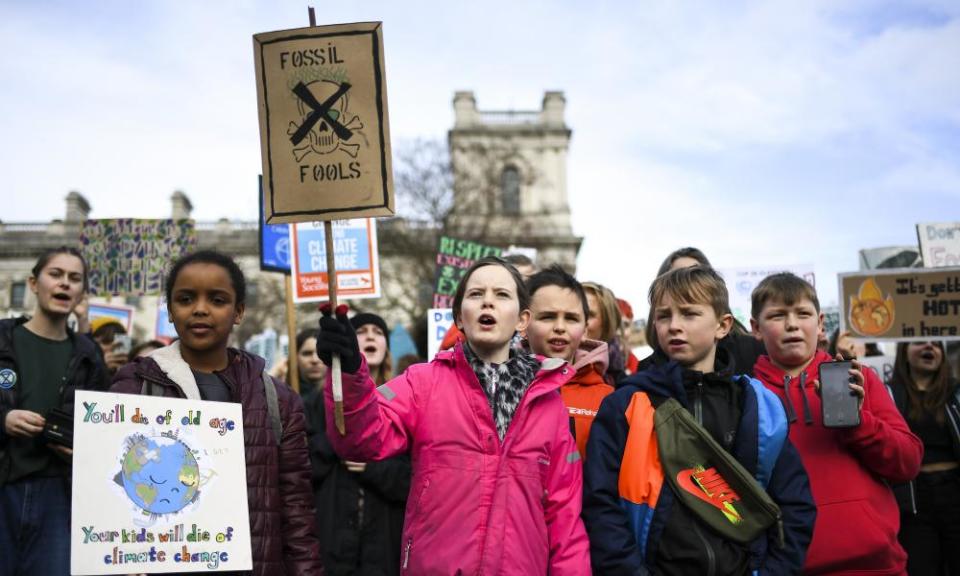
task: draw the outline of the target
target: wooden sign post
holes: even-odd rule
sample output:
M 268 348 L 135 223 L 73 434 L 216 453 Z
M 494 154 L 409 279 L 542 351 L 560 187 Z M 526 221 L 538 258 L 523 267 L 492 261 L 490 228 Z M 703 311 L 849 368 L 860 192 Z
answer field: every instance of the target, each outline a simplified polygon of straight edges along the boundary
M 296 392 L 300 393 L 298 354 L 296 339 L 297 334 L 296 325 L 296 308 L 293 298 L 293 291 L 290 275 L 285 275 L 284 281 L 285 291 L 285 303 L 288 339 L 288 360 L 287 379 Z
M 380 22 L 316 26 L 313 8 L 309 8 L 310 27 L 254 35 L 254 45 L 263 168 L 263 212 L 266 223 L 325 221 L 325 240 L 330 304 L 336 308 L 338 287 L 333 250 L 332 219 L 385 216 L 394 214 L 394 201 L 382 33 Z M 345 434 L 339 357 L 335 356 L 331 365 L 336 427 L 341 434 Z

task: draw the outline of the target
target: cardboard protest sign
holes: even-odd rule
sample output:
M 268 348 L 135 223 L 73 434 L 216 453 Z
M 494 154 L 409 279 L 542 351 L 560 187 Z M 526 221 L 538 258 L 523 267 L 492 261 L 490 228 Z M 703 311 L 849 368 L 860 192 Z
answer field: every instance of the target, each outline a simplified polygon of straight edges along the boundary
M 805 280 L 816 288 L 814 268 L 811 264 L 774 267 L 744 267 L 717 269 L 718 273 L 723 277 L 727 288 L 731 312 L 737 320 L 745 326 L 750 327 L 751 307 L 752 303 L 751 298 L 753 289 L 766 277 L 781 272 L 790 272 Z
M 101 219 L 85 221 L 81 233 L 82 252 L 87 265 L 89 282 L 89 294 L 98 296 L 117 295 L 157 295 L 163 292 L 162 282 L 167 268 L 175 259 L 196 247 L 196 234 L 192 220 Z
M 841 307 L 841 331 L 849 330 L 856 337 L 872 340 L 921 341 L 932 340 L 960 340 L 960 268 L 946 268 L 926 269 L 906 268 L 841 274 L 839 278 Z
M 950 223 L 923 223 L 917 224 L 917 231 L 923 266 L 928 268 L 960 266 L 960 221 Z
M 264 184 L 264 214 L 267 224 L 393 215 L 394 204 L 385 74 L 381 23 L 374 22 L 297 29 L 256 34 L 254 42 Z
M 433 303 L 433 308 L 452 308 L 454 295 L 461 279 L 466 271 L 476 260 L 486 256 L 499 256 L 503 253 L 501 249 L 472 241 L 441 236 L 436 261 L 435 285 Z
M 109 318 L 118 322 L 123 325 L 127 333 L 131 332 L 132 328 L 133 308 L 129 306 L 121 306 L 108 304 L 94 303 L 88 304 L 88 317 L 91 323 L 100 318 Z
M 240 404 L 82 391 L 77 391 L 74 418 L 74 460 L 82 465 L 73 466 L 71 540 L 71 573 L 76 575 L 187 572 L 240 571 L 252 569 L 242 417 Z
M 454 322 L 452 309 L 446 308 L 442 309 L 434 308 L 430 308 L 427 313 L 428 321 L 428 333 L 427 337 L 428 353 L 428 361 L 433 359 L 440 350 L 440 346 L 447 332 Z
M 333 222 L 333 237 L 337 287 L 336 291 L 340 298 L 375 298 L 380 296 L 380 282 L 376 222 L 373 218 L 350 219 Z M 297 223 L 290 227 L 290 245 L 293 249 L 291 282 L 294 290 L 293 295 L 295 303 L 329 300 L 329 280 L 327 275 L 324 230 L 322 222 Z

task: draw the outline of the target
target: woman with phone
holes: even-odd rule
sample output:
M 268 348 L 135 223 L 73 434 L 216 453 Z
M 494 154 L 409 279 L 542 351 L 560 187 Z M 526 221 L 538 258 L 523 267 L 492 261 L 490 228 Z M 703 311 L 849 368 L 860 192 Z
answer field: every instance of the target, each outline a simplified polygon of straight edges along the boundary
M 70 486 L 72 449 L 45 433 L 46 420 L 55 409 L 72 418 L 75 390 L 104 390 L 108 383 L 94 341 L 70 331 L 67 320 L 87 289 L 87 267 L 81 255 L 75 248 L 61 247 L 46 252 L 37 260 L 28 281 L 36 302 L 33 317 L 0 320 L 0 473 L 0 574 L 39 575 L 68 574 L 70 570 Z
M 899 538 L 908 555 L 908 574 L 960 574 L 960 399 L 957 382 L 951 375 L 951 369 L 941 342 L 912 342 L 898 344 L 893 376 L 890 383 L 897 405 L 913 433 L 923 441 L 924 451 L 920 473 L 914 481 L 895 488 L 901 508 L 901 526 Z

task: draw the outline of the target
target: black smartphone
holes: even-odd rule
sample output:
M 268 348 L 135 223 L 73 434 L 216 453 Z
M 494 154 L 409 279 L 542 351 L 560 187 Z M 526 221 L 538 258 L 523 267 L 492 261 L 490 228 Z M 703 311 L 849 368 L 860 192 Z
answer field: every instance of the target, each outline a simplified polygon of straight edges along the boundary
M 853 365 L 850 361 L 828 362 L 819 365 L 819 376 L 823 423 L 826 428 L 841 428 L 858 426 L 860 422 L 859 399 L 849 386 L 851 379 L 849 372 Z

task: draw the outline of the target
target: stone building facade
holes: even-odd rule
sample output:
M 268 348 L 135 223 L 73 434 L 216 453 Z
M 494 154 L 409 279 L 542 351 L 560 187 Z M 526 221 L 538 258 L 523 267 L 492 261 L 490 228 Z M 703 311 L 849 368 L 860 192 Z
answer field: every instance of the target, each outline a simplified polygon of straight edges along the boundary
M 572 131 L 565 123 L 565 98 L 561 92 L 550 91 L 545 93 L 540 110 L 520 111 L 479 111 L 473 92 L 457 92 L 454 97 L 455 123 L 448 136 L 454 181 L 454 207 L 450 215 L 449 228 L 468 238 L 506 247 L 513 245 L 536 249 L 538 265 L 557 263 L 574 272 L 582 239 L 573 235 L 567 192 L 566 163 Z

